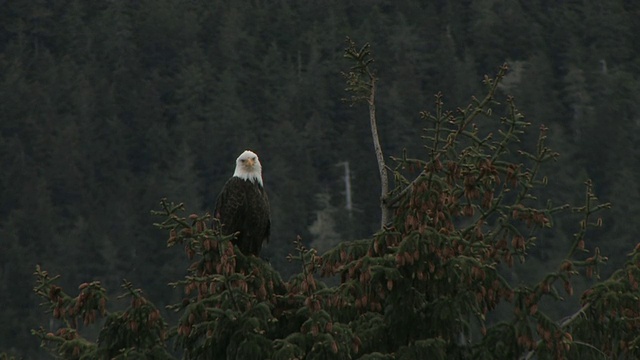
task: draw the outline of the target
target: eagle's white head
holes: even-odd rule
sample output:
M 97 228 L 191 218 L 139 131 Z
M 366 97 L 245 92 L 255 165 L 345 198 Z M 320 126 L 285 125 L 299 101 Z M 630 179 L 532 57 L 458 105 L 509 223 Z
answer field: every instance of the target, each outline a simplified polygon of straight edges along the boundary
M 257 182 L 263 187 L 262 172 L 262 167 L 257 155 L 253 151 L 246 150 L 237 158 L 235 171 L 233 176 L 246 180 L 253 182 Z

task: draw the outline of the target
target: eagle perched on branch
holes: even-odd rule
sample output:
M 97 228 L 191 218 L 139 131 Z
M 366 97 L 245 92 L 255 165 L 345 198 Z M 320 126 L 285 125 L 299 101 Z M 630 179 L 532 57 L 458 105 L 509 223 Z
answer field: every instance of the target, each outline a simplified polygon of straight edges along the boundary
M 238 233 L 234 242 L 243 254 L 258 256 L 261 250 L 263 242 L 268 241 L 270 234 L 270 209 L 267 195 L 263 185 L 262 172 L 262 167 L 257 155 L 253 151 L 246 150 L 237 158 L 235 171 L 232 177 L 227 181 L 219 195 L 216 202 L 214 214 L 222 226 L 221 234 L 226 235 Z

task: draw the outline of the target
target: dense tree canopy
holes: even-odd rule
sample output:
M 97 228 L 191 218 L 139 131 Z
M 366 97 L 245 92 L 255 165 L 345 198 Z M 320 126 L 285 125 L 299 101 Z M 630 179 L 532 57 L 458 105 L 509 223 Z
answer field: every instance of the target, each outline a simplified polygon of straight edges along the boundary
M 162 242 L 163 233 L 150 225 L 156 221 L 149 212 L 162 197 L 183 201 L 193 213 L 210 212 L 219 189 L 232 173 L 235 157 L 247 147 L 259 153 L 272 206 L 273 236 L 265 255 L 285 280 L 298 269 L 285 260 L 297 235 L 326 249 L 342 241 L 370 237 L 379 230 L 379 186 L 365 110 L 344 103 L 342 44 L 346 35 L 372 43 L 380 83 L 377 100 L 381 144 L 386 154 L 401 158 L 404 149 L 418 159 L 425 155 L 420 129 L 426 126 L 419 113 L 430 106 L 433 93 L 442 92 L 446 103 L 464 107 L 470 96 L 482 94 L 481 79 L 505 62 L 512 64 L 497 93 L 513 95 L 528 121 L 549 127 L 547 142 L 562 155 L 549 165 L 553 180 L 544 195 L 558 203 L 576 202 L 583 196 L 576 188 L 590 177 L 599 196 L 615 204 L 591 239 L 610 260 L 601 269 L 604 277 L 627 265 L 626 255 L 635 245 L 638 225 L 631 218 L 639 199 L 637 143 L 640 84 L 638 3 L 621 0 L 602 2 L 494 1 L 381 2 L 343 1 L 316 2 L 274 1 L 117 1 L 94 3 L 67 1 L 0 2 L 0 106 L 0 244 L 0 349 L 31 357 L 40 355 L 30 330 L 46 322 L 28 280 L 36 263 L 52 273 L 63 273 L 63 287 L 98 280 L 109 290 L 120 287 L 123 277 L 142 289 L 159 306 L 179 301 L 181 292 L 167 290 L 166 283 L 182 277 L 186 263 Z M 574 232 L 573 222 L 559 217 L 552 232 L 539 237 L 528 264 L 540 269 L 565 257 Z M 350 162 L 353 211 L 345 210 L 344 161 Z M 539 281 L 528 272 L 512 274 L 519 282 Z M 534 146 L 538 138 L 525 136 L 522 143 Z

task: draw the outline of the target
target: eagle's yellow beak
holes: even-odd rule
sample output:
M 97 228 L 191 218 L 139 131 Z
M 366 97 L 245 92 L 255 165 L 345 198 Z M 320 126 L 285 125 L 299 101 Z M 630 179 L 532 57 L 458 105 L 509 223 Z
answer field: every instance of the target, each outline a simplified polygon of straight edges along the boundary
M 252 168 L 254 166 L 255 160 L 252 158 L 250 158 L 246 160 L 246 166 L 250 168 Z

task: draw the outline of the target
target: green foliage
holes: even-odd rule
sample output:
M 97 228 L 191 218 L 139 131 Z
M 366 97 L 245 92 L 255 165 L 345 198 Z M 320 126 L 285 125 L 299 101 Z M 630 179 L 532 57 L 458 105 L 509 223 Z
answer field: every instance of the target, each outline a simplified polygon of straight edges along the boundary
M 303 264 L 303 271 L 285 284 L 270 265 L 253 256 L 245 257 L 231 243 L 232 236 L 223 236 L 206 226 L 209 216 L 190 215 L 187 219 L 176 214 L 184 207 L 162 201 L 163 210 L 156 212 L 168 218 L 157 226 L 169 231 L 168 246 L 183 245 L 186 255 L 192 262 L 184 279 L 170 285 L 184 289 L 185 296 L 181 302 L 168 308 L 181 314 L 176 326 L 168 331 L 159 311 L 126 281 L 124 286 L 132 305 L 124 312 L 106 313 L 104 290 L 98 281 L 80 285 L 81 293 L 74 299 L 65 294 L 44 271 L 37 269 L 38 286 L 35 291 L 49 302 L 54 318 L 62 320 L 66 325 L 53 334 L 42 329 L 33 332 L 56 354 L 64 358 L 142 358 L 147 357 L 168 358 L 164 345 L 171 337 L 186 358 L 251 358 L 271 356 L 276 359 L 288 359 L 298 356 L 321 359 L 350 353 L 351 343 L 357 344 L 348 325 L 335 322 L 331 314 L 321 308 L 322 295 L 331 290 L 314 279 L 321 259 L 314 251 L 305 249 L 300 240 L 296 241 L 297 255 L 290 258 Z M 84 318 L 85 327 L 95 322 L 96 313 L 106 317 L 96 345 L 80 337 L 76 317 Z
M 367 43 L 358 49 L 353 41 L 349 38 L 346 39 L 348 47 L 346 48 L 344 57 L 354 64 L 347 73 L 343 73 L 343 77 L 345 78 L 347 85 L 346 91 L 352 94 L 351 98 L 349 99 L 352 104 L 363 101 L 371 101 L 376 98 L 372 94 L 374 90 L 376 78 L 370 67 L 374 61 L 371 55 L 370 44 Z
M 511 285 L 504 277 L 504 266 L 513 267 L 517 258 L 524 264 L 529 249 L 535 245 L 540 230 L 551 227 L 553 214 L 566 209 L 566 205 L 554 206 L 548 201 L 543 208 L 536 192 L 548 180 L 539 174 L 543 164 L 557 156 L 545 144 L 547 130 L 543 125 L 533 153 L 518 147 L 519 139 L 528 125 L 510 97 L 506 100 L 507 108 L 500 120 L 503 128 L 494 133 L 481 133 L 478 123 L 491 117 L 498 104 L 495 98 L 496 89 L 507 68 L 502 68 L 496 79 L 486 78 L 487 96 L 451 113 L 443 110 L 442 96 L 436 96 L 436 114 L 423 112 L 422 117 L 433 125 L 425 130 L 427 160 L 404 156 L 396 159 L 395 177 L 397 188 L 389 194 L 388 204 L 395 207 L 394 225 L 377 234 L 364 257 L 361 248 L 338 247 L 325 255 L 327 273 L 344 272 L 357 308 L 384 309 L 384 323 L 392 334 L 391 349 L 399 349 L 406 343 L 427 339 L 441 339 L 443 343 L 430 345 L 451 355 L 508 358 L 513 358 L 530 351 L 538 351 L 536 337 L 540 336 L 548 349 L 541 347 L 540 353 L 560 357 L 566 356 L 571 347 L 561 344 L 569 334 L 538 307 L 540 302 L 546 296 L 561 300 L 554 284 L 561 283 L 570 296 L 574 292 L 570 280 L 578 267 L 583 267 L 589 277 L 605 259 L 598 255 L 582 261 L 580 252 L 584 250 L 584 237 L 588 225 L 601 226 L 601 220 L 591 224 L 592 214 L 610 205 L 597 203 L 588 183 L 586 206 L 573 208 L 584 215 L 579 232 L 574 235 L 571 249 L 557 270 L 541 277 L 534 287 Z M 487 319 L 502 300 L 513 305 L 512 318 L 506 323 L 487 328 Z M 461 340 L 477 337 L 480 332 L 480 341 L 466 344 Z M 417 171 L 419 175 L 408 178 L 405 174 Z M 507 339 L 505 346 L 494 348 Z M 555 338 L 546 336 L 552 330 Z
M 167 325 L 161 317 L 160 311 L 143 296 L 141 290 L 133 288 L 131 283 L 125 281 L 123 287 L 127 292 L 118 298 L 130 298 L 132 304 L 124 311 L 108 313 L 106 292 L 99 281 L 79 285 L 80 293 L 75 298 L 68 295 L 55 283 L 59 276 L 52 277 L 38 266 L 35 273 L 36 283 L 34 290 L 45 302 L 59 326 L 55 333 L 47 331 L 43 328 L 31 331 L 41 340 L 41 346 L 50 348 L 52 353 L 63 359 L 93 359 L 98 358 L 121 359 L 145 359 L 151 357 L 159 359 L 171 358 L 165 347 Z M 87 327 L 95 323 L 98 317 L 105 317 L 96 344 L 81 336 L 81 326 Z
M 623 268 L 619 269 L 608 279 L 595 285 L 584 293 L 581 298 L 583 306 L 572 326 L 574 333 L 583 341 L 578 348 L 580 356 L 586 357 L 591 356 L 595 357 L 600 356 L 610 358 L 637 358 L 640 354 L 640 343 L 638 315 L 640 311 L 638 300 L 640 296 L 637 279 L 640 275 L 640 246 L 636 246 Z M 594 257 L 587 258 L 586 263 L 597 266 L 599 254 L 597 252 Z
M 252 357 L 269 349 L 270 342 L 265 342 L 262 335 L 268 331 L 275 320 L 270 311 L 276 296 L 276 289 L 283 287 L 278 273 L 263 264 L 259 259 L 235 254 L 234 248 L 230 241 L 232 236 L 223 237 L 206 226 L 208 216 L 200 217 L 194 214 L 187 219 L 178 217 L 176 213 L 181 207 L 162 202 L 165 213 L 169 218 L 159 226 L 171 230 L 168 245 L 183 244 L 187 257 L 193 261 L 184 280 L 171 284 L 175 287 L 183 287 L 186 297 L 179 303 L 169 308 L 182 314 L 176 330 L 176 346 L 184 350 L 185 358 L 219 358 L 234 354 Z
M 238 358 L 271 357 L 278 359 L 289 359 L 294 357 L 321 358 L 350 353 L 344 344 L 351 339 L 351 331 L 346 324 L 336 323 L 329 312 L 321 308 L 322 295 L 331 290 L 314 278 L 320 258 L 314 251 L 305 249 L 300 240 L 296 240 L 297 255 L 290 255 L 290 260 L 302 262 L 302 272 L 284 283 L 270 265 L 255 257 L 246 257 L 233 247 L 230 236 L 223 237 L 205 226 L 208 216 L 200 217 L 194 214 L 187 219 L 178 217 L 174 213 L 182 207 L 162 203 L 169 218 L 159 226 L 170 229 L 169 245 L 183 244 L 187 255 L 193 262 L 185 279 L 171 285 L 183 287 L 187 297 L 180 303 L 169 308 L 182 313 L 176 331 L 176 345 L 184 351 L 186 358 Z

